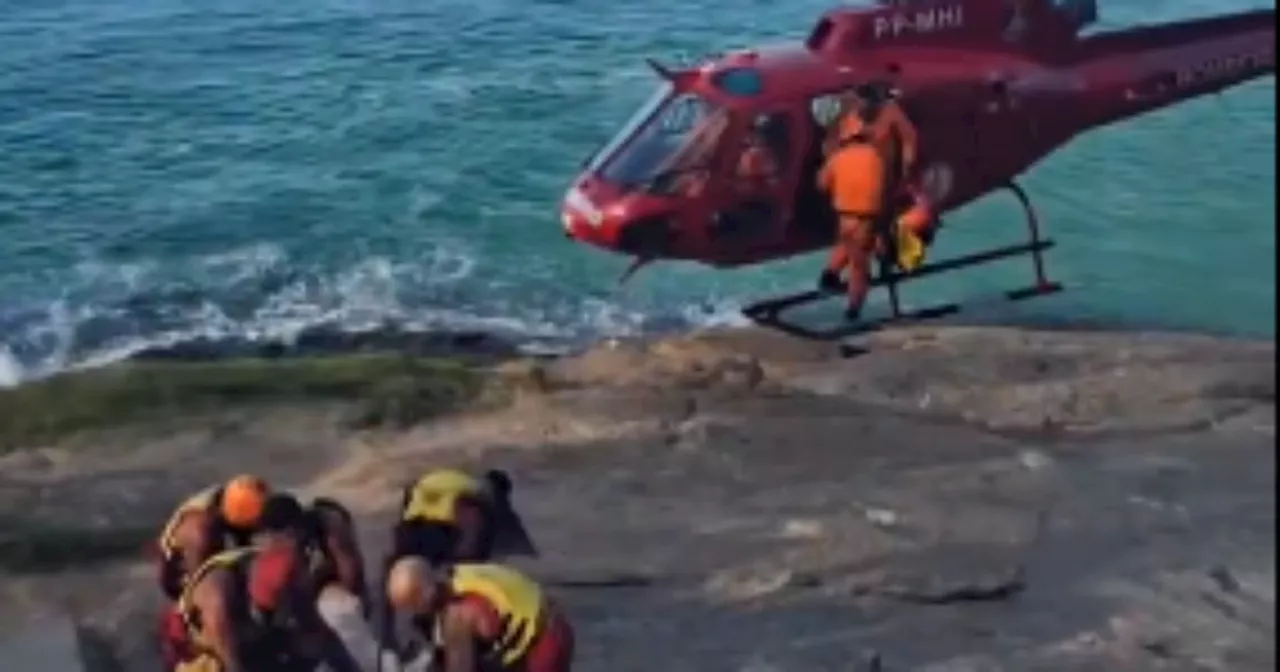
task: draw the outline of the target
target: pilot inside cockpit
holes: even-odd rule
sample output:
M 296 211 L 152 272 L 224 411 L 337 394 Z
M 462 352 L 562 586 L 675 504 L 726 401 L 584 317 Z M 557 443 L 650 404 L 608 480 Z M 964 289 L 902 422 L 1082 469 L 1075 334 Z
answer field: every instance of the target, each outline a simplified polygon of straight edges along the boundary
M 775 186 L 781 175 L 781 166 L 785 165 L 788 139 L 787 134 L 786 118 L 782 115 L 772 114 L 761 114 L 754 119 L 745 136 L 745 145 L 736 165 L 736 182 L 752 191 L 770 190 Z
M 715 151 L 728 125 L 729 117 L 726 111 L 719 111 L 707 119 L 696 129 L 690 142 L 678 152 L 667 171 L 675 175 L 670 192 L 687 197 L 698 197 L 706 188 Z

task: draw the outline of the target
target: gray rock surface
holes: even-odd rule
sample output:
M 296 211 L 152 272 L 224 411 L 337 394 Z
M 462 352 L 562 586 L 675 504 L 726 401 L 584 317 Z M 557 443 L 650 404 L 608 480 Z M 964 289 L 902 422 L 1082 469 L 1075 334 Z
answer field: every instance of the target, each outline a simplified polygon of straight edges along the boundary
M 336 495 L 360 513 L 370 562 L 380 556 L 397 488 L 418 471 L 439 464 L 502 466 L 514 475 L 517 499 L 544 556 L 519 562 L 563 599 L 579 626 L 581 671 L 846 672 L 862 669 L 905 670 L 1269 670 L 1275 668 L 1275 344 L 1163 335 L 1048 333 L 984 329 L 894 331 L 869 340 L 864 355 L 844 360 L 831 349 L 758 332 L 714 332 L 652 343 L 624 342 L 558 361 L 503 364 L 502 373 L 518 392 L 510 407 L 447 418 L 407 432 L 351 434 L 324 414 L 253 416 L 100 452 L 96 458 L 55 446 L 8 458 L 0 482 L 0 504 L 51 516 L 71 505 L 109 519 L 162 518 L 178 497 L 206 480 L 251 467 L 308 492 Z M 111 640 L 130 669 L 147 669 L 154 599 L 146 568 L 120 566 L 103 572 L 2 580 L 0 627 L 55 604 L 72 604 L 85 625 Z
M 81 658 L 81 648 L 76 625 L 70 618 L 46 618 L 32 621 L 22 630 L 0 639 L 0 670 L 7 672 L 83 672 L 84 668 Z

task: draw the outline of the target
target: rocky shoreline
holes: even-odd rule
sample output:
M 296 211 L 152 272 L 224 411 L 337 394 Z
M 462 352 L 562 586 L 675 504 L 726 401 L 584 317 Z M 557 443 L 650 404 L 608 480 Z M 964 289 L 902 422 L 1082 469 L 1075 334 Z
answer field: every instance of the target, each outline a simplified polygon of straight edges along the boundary
M 354 427 L 346 421 L 353 398 L 297 394 L 176 419 L 163 425 L 85 430 L 0 453 L 0 507 L 51 524 L 91 516 L 99 528 L 155 522 L 184 492 L 232 471 L 254 469 L 301 491 L 340 497 L 360 514 L 368 557 L 378 557 L 398 485 L 431 464 L 500 465 L 514 474 L 521 504 L 545 557 L 524 565 L 562 594 L 582 626 L 581 670 L 850 672 L 878 654 L 885 670 L 1274 669 L 1275 463 L 1275 343 L 1179 335 L 951 327 L 893 330 L 866 338 L 856 356 L 757 330 L 719 330 L 679 336 L 614 341 L 555 358 L 522 356 L 491 339 L 445 336 L 399 343 L 411 356 L 457 357 L 484 382 L 462 403 L 404 424 Z M 0 575 L 0 632 L 12 632 L 34 614 L 69 613 L 126 669 L 146 669 L 155 652 L 138 631 L 154 604 L 144 568 L 130 561 Z M 210 350 L 144 354 L 134 367 L 209 367 Z M 375 342 L 315 339 L 274 356 L 379 350 Z M 236 355 L 272 357 L 246 344 Z M 417 367 L 416 378 L 439 375 Z
M 245 337 L 192 339 L 174 344 L 147 348 L 133 354 L 130 359 L 142 361 L 212 361 L 235 358 L 268 358 L 334 356 L 373 352 L 388 352 L 421 357 L 466 357 L 495 359 L 519 356 L 522 351 L 515 342 L 485 331 L 421 331 L 405 329 L 396 325 L 387 325 L 379 328 L 357 331 L 349 331 L 320 327 L 306 329 L 289 339 L 254 339 Z

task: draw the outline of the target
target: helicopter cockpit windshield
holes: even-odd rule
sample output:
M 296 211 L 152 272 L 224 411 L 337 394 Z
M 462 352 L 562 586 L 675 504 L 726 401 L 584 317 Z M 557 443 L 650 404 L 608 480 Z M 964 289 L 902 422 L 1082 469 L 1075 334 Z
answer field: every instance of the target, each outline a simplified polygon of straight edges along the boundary
M 692 93 L 673 94 L 671 85 L 665 82 L 656 94 L 597 156 L 590 167 L 604 181 L 630 188 L 664 191 L 657 183 L 668 183 L 672 178 L 689 172 L 708 168 L 714 148 L 727 125 L 728 117 L 726 111 L 699 95 Z

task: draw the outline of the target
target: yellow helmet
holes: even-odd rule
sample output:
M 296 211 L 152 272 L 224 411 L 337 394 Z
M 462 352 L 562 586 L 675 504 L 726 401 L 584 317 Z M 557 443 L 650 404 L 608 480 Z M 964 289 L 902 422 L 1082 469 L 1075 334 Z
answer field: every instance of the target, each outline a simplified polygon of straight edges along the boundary
M 407 490 L 403 510 L 404 519 L 415 519 L 453 523 L 456 515 L 456 506 L 460 498 L 468 497 L 488 499 L 488 491 L 483 481 L 463 471 L 454 469 L 441 469 L 431 471 L 425 474 Z

